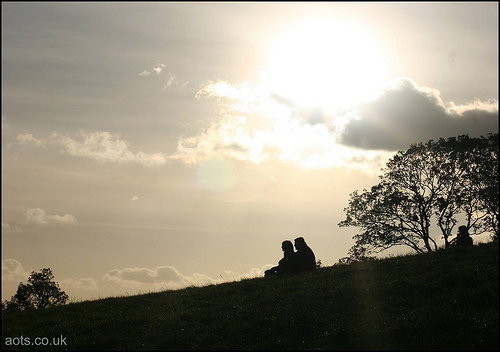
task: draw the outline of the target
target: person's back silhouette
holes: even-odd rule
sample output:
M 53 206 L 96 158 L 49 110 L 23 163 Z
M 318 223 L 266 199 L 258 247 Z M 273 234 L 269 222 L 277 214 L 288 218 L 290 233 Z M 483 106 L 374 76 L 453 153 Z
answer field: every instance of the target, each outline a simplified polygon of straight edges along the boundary
M 278 262 L 278 266 L 276 266 L 270 269 L 265 271 L 265 277 L 270 276 L 278 274 L 283 274 L 292 273 L 297 271 L 297 261 L 296 254 L 294 251 L 292 242 L 288 240 L 282 241 L 282 248 L 284 255 L 282 259 Z
M 312 270 L 316 269 L 316 261 L 315 256 L 312 250 L 306 243 L 303 237 L 299 237 L 295 239 L 296 256 L 298 263 L 298 269 L 302 271 L 303 270 Z
M 463 225 L 458 228 L 459 231 L 456 238 L 456 245 L 459 246 L 471 246 L 473 245 L 473 241 L 468 232 L 468 230 L 466 226 Z

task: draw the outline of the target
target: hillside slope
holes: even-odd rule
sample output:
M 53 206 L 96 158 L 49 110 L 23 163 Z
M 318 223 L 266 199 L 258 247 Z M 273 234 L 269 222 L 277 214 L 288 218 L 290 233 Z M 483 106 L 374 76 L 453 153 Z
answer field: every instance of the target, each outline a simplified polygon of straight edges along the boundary
M 498 349 L 498 243 L 490 243 L 467 248 L 454 248 L 426 254 L 398 257 L 348 265 L 338 265 L 320 269 L 315 272 L 284 277 L 250 279 L 232 283 L 84 302 L 42 310 L 2 314 L 2 349 L 18 350 L 23 349 L 118 350 L 185 349 L 434 349 Z M 37 337 L 46 338 L 37 340 L 50 346 L 33 346 Z

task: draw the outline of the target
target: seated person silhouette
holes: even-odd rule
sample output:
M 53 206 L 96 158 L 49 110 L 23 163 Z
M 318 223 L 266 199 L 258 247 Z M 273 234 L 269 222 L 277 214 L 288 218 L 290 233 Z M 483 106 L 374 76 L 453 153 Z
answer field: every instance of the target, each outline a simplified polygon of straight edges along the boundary
M 456 238 L 456 245 L 459 246 L 471 246 L 473 245 L 473 241 L 468 232 L 468 230 L 466 226 L 463 225 L 458 228 L 459 231 Z
M 297 265 L 296 254 L 294 251 L 292 242 L 288 240 L 282 241 L 282 248 L 284 255 L 282 259 L 278 262 L 278 266 L 276 266 L 270 269 L 265 271 L 265 277 L 296 272 L 297 270 Z
M 303 237 L 299 237 L 294 240 L 296 251 L 297 249 L 296 255 L 298 263 L 298 271 L 316 270 L 316 261 L 315 256 L 312 250 L 306 243 Z

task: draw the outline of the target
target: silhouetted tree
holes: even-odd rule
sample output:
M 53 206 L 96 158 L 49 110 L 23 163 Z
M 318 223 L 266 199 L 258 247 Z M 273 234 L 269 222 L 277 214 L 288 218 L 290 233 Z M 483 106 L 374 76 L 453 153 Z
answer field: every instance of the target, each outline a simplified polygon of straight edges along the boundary
M 445 190 L 434 205 L 439 227 L 442 231 L 446 247 L 449 243 L 448 239 L 452 229 L 456 222 L 456 215 L 464 214 L 467 229 L 472 229 L 475 233 L 490 232 L 493 238 L 498 238 L 499 227 L 498 204 L 499 179 L 498 168 L 498 134 L 491 134 L 486 138 L 470 138 L 466 135 L 446 140 L 442 139 L 437 143 L 433 145 L 433 155 L 441 172 L 440 176 L 445 186 Z
M 473 143 L 470 149 L 468 161 L 464 166 L 468 166 L 467 175 L 467 182 L 472 195 L 477 195 L 477 205 L 478 213 L 473 218 L 468 221 L 467 228 L 471 227 L 479 231 L 492 231 L 494 240 L 498 240 L 498 236 L 500 231 L 499 220 L 499 172 L 498 155 L 499 149 L 498 138 L 498 134 L 490 135 L 486 138 L 472 140 Z M 484 214 L 484 216 L 479 215 Z
M 407 151 L 400 151 L 388 162 L 382 172 L 380 183 L 360 193 L 356 191 L 351 194 L 346 212 L 346 219 L 337 225 L 342 226 L 355 226 L 361 228 L 362 232 L 354 236 L 357 243 L 348 251 L 352 258 L 361 257 L 369 259 L 369 255 L 397 245 L 406 245 L 419 253 L 435 250 L 439 247 L 429 232 L 434 215 L 447 248 L 453 229 L 458 221 L 457 216 L 465 216 L 467 229 L 473 229 L 476 234 L 490 232 L 494 238 L 498 238 L 499 225 L 498 206 L 498 133 L 487 137 L 471 138 L 465 135 L 454 138 L 444 139 L 411 145 Z
M 10 301 L 2 302 L 2 310 L 8 311 L 45 308 L 65 304 L 69 297 L 65 292 L 60 290 L 58 283 L 53 281 L 54 277 L 50 268 L 46 268 L 38 272 L 32 272 L 28 280 L 27 284 L 20 283 L 17 291 Z

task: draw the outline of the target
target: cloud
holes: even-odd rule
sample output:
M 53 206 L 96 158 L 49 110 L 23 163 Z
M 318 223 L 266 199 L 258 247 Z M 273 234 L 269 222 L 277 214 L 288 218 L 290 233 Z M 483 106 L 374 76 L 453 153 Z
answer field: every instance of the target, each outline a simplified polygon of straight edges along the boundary
M 487 113 L 492 113 L 490 114 L 498 113 L 498 102 L 494 99 L 486 101 L 482 101 L 476 98 L 474 101 L 468 104 L 464 105 L 457 105 L 453 102 L 450 102 L 447 111 L 451 114 L 455 114 L 461 116 L 473 113 L 476 111 L 483 111 Z
M 2 280 L 9 281 L 23 281 L 28 278 L 30 274 L 30 270 L 25 269 L 22 264 L 18 261 L 12 258 L 9 258 L 2 260 Z
M 222 113 L 232 112 L 251 113 L 257 113 L 265 115 L 271 114 L 276 116 L 290 113 L 290 108 L 265 88 L 261 86 L 251 84 L 247 81 L 235 84 L 231 84 L 221 79 L 216 81 L 209 81 L 201 86 L 195 96 L 196 99 L 216 99 L 219 105 L 222 109 Z
M 153 72 L 157 74 L 154 76 L 159 76 L 164 74 L 166 65 L 162 63 L 160 63 L 149 70 L 145 70 L 138 74 L 140 75 L 138 76 L 149 77 Z M 180 83 L 180 80 L 171 73 L 169 73 L 169 77 L 163 86 L 164 90 L 172 86 L 179 86 L 180 84 L 180 87 L 184 88 L 189 85 L 189 82 Z
M 135 162 L 150 167 L 163 165 L 168 161 L 166 155 L 160 152 L 154 153 L 147 153 L 140 151 L 135 154 L 128 149 L 129 142 L 120 139 L 120 135 L 107 132 L 81 132 L 81 140 L 77 140 L 73 138 L 65 136 L 60 136 L 54 133 L 51 137 L 57 144 L 63 147 L 63 152 L 73 156 L 88 158 L 102 162 Z
M 216 99 L 222 109 L 220 120 L 212 123 L 207 129 L 196 136 L 187 138 L 181 138 L 178 144 L 177 152 L 173 157 L 188 163 L 199 163 L 209 158 L 220 157 L 251 161 L 255 163 L 260 163 L 266 160 L 276 160 L 287 163 L 295 162 L 305 169 L 341 167 L 355 168 L 372 174 L 378 172 L 380 168 L 391 155 L 383 151 L 368 152 L 339 144 L 335 124 L 344 120 L 330 115 L 321 109 L 305 110 L 293 105 L 291 101 L 282 98 L 260 87 L 251 85 L 247 82 L 233 85 L 220 80 L 216 82 L 209 82 L 200 89 L 196 95 L 197 98 Z
M 408 78 L 402 78 L 398 80 L 377 99 L 363 105 L 359 108 L 360 116 L 346 124 L 341 134 L 340 142 L 346 145 L 366 149 L 390 150 L 394 151 L 408 148 L 410 144 L 465 134 L 472 136 L 478 136 L 498 132 L 498 102 L 494 100 L 484 102 L 477 100 L 470 104 L 457 106 L 452 102 L 446 106 L 441 99 L 440 92 L 436 89 L 420 86 Z
M 68 136 L 62 136 L 57 133 L 52 133 L 49 141 L 40 140 L 28 133 L 16 136 L 18 144 L 24 145 L 32 144 L 44 148 L 47 146 L 56 147 L 62 147 L 62 152 L 69 155 L 91 159 L 101 162 L 116 162 L 120 163 L 133 162 L 149 167 L 161 166 L 167 163 L 169 158 L 166 154 L 160 152 L 152 153 L 146 153 L 141 151 L 134 153 L 129 150 L 129 143 L 121 139 L 119 134 L 107 132 L 85 132 L 81 131 L 79 139 Z
M 256 163 L 263 161 L 266 157 L 262 152 L 265 142 L 258 137 L 252 137 L 245 117 L 230 116 L 218 122 L 214 123 L 205 131 L 194 137 L 182 138 L 178 141 L 177 152 L 171 158 L 177 159 L 189 164 L 198 163 L 211 158 L 219 157 L 223 157 L 241 160 L 249 160 Z
M 97 291 L 98 289 L 98 285 L 95 279 L 91 278 L 80 278 L 76 279 L 64 279 L 60 281 L 60 285 L 65 291 L 67 287 L 75 289 L 79 289 Z
M 224 81 L 208 82 L 197 91 L 196 98 L 215 99 L 221 108 L 221 119 L 212 123 L 210 127 L 196 136 L 180 139 L 175 157 L 189 163 L 195 163 L 217 156 L 247 160 L 257 163 L 267 160 L 278 160 L 282 162 L 295 162 L 305 169 L 341 167 L 361 170 L 369 174 L 377 173 L 394 151 L 408 148 L 413 143 L 466 134 L 475 136 L 498 132 L 498 104 L 497 100 L 483 101 L 477 100 L 465 105 L 457 105 L 451 102 L 446 105 L 437 89 L 420 86 L 408 77 L 397 80 L 376 99 L 349 110 L 304 109 L 266 89 L 248 83 L 230 84 Z
M 173 83 L 174 85 L 175 79 L 172 75 L 171 73 L 170 76 L 170 77 L 166 83 L 163 88 L 165 89 L 172 85 Z
M 161 63 L 160 63 L 149 70 L 145 70 L 138 75 L 141 76 L 147 77 L 151 75 L 151 71 L 157 72 L 155 73 L 159 75 L 163 72 L 163 70 L 166 66 L 165 64 Z
M 477 136 L 498 131 L 498 104 L 496 100 L 484 101 L 477 100 L 463 105 L 444 103 L 438 90 L 420 86 L 407 77 L 397 80 L 377 98 L 352 110 L 305 109 L 257 85 L 252 85 L 247 82 L 232 84 L 223 81 L 209 82 L 202 86 L 194 97 L 198 99 L 215 99 L 220 108 L 220 117 L 194 136 L 180 136 L 175 152 L 169 154 L 162 152 L 131 152 L 128 141 L 121 139 L 120 134 L 102 131 L 82 132 L 79 137 L 63 136 L 53 133 L 49 141 L 40 140 L 28 133 L 19 135 L 17 139 L 18 144 L 59 147 L 64 154 L 103 162 L 138 163 L 147 167 L 163 166 L 173 159 L 188 164 L 199 164 L 214 158 L 225 158 L 252 162 L 257 164 L 270 160 L 286 163 L 295 163 L 306 169 L 351 168 L 373 175 L 377 174 L 395 151 L 406 149 L 413 143 L 466 134 Z
M 205 98 L 228 98 L 239 101 L 251 103 L 256 101 L 258 97 L 257 91 L 255 86 L 250 85 L 248 81 L 243 82 L 238 84 L 231 84 L 222 80 L 215 81 L 209 81 L 201 86 L 200 90 L 196 93 L 195 97 L 198 99 Z
M 134 268 L 114 269 L 109 271 L 103 276 L 104 280 L 113 282 L 124 287 L 140 289 L 164 289 L 162 288 L 175 289 L 195 285 L 205 285 L 215 283 L 215 280 L 203 274 L 196 273 L 191 276 L 185 276 L 181 274 L 172 266 L 159 266 L 154 269 L 146 268 Z
M 68 214 L 62 215 L 64 216 L 46 214 L 44 210 L 39 208 L 34 208 L 26 211 L 25 215 L 28 220 L 35 223 L 42 224 L 46 224 L 50 222 L 54 223 L 74 223 L 78 220 L 72 215 Z
M 18 135 L 16 138 L 17 143 L 21 145 L 27 145 L 32 144 L 45 148 L 45 142 L 39 139 L 35 138 L 32 134 L 26 133 L 24 134 Z
M 246 272 L 239 275 L 231 271 L 225 271 L 224 275 L 220 275 L 220 278 L 214 279 L 204 274 L 196 273 L 190 276 L 183 275 L 175 268 L 171 266 L 160 266 L 153 269 L 136 267 L 132 268 L 114 269 L 109 271 L 102 276 L 101 288 L 119 295 L 122 289 L 133 290 L 137 292 L 151 292 L 168 289 L 179 289 L 191 286 L 202 286 L 237 281 L 244 279 L 263 277 L 266 270 L 274 265 L 267 264 L 260 268 L 253 268 Z
M 238 281 L 251 278 L 264 277 L 264 271 L 275 265 L 267 264 L 260 268 L 253 268 L 239 275 L 232 271 L 224 271 L 219 278 L 214 279 L 204 274 L 196 273 L 190 276 L 183 275 L 175 268 L 171 266 L 160 266 L 153 269 L 136 267 L 132 268 L 114 269 L 109 271 L 97 279 L 89 277 L 77 278 L 64 278 L 58 281 L 61 288 L 72 297 L 77 296 L 92 299 L 106 297 L 121 296 L 125 294 L 138 294 L 148 292 L 158 292 L 166 289 L 171 290 L 180 289 L 191 286 L 202 286 Z M 24 268 L 20 262 L 11 258 L 2 261 L 2 280 L 12 284 L 21 281 L 26 281 L 32 271 Z M 15 287 L 11 285 L 10 289 L 15 293 Z
M 166 65 L 162 63 L 158 64 L 157 66 L 153 67 L 153 69 L 157 74 L 161 74 L 163 70 L 164 67 L 166 67 Z

